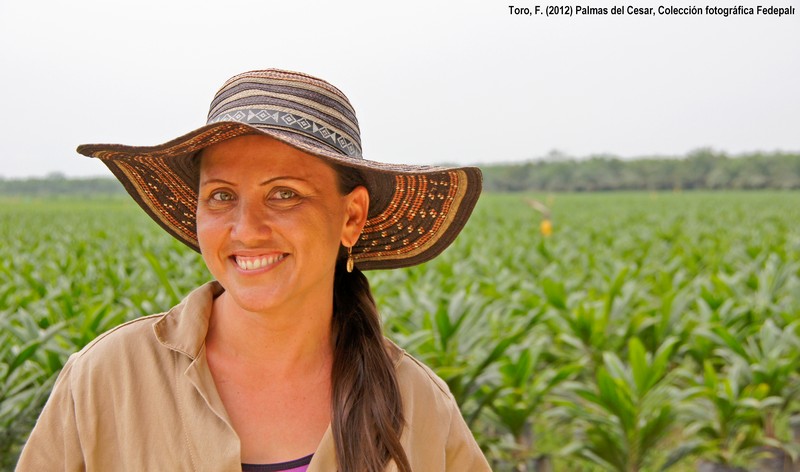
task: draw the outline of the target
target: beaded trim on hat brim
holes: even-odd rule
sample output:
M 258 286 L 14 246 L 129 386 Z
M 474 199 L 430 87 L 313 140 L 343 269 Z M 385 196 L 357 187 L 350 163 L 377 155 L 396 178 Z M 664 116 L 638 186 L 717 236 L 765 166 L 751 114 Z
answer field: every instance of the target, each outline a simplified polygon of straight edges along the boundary
M 390 164 L 346 157 L 297 134 L 282 130 L 258 127 L 236 122 L 222 122 L 207 125 L 162 145 L 147 147 L 140 147 L 110 144 L 92 144 L 78 146 L 78 153 L 101 159 L 140 206 L 171 235 L 198 252 L 195 216 L 197 197 L 198 168 L 194 156 L 203 148 L 228 139 L 249 134 L 265 134 L 324 160 L 359 169 L 365 178 L 370 195 L 370 206 L 368 220 L 358 242 L 353 248 L 354 265 L 363 270 L 407 267 L 430 260 L 449 246 L 466 223 L 479 197 L 482 180 L 480 169 L 473 167 L 454 168 Z

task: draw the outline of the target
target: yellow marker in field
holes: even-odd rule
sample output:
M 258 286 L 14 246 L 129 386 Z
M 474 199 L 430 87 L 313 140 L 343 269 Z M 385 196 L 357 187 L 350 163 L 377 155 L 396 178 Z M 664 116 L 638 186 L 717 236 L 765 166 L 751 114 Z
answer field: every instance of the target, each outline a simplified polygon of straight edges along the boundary
M 551 235 L 552 233 L 552 224 L 550 220 L 548 219 L 543 219 L 540 224 L 540 231 L 543 236 L 547 237 Z

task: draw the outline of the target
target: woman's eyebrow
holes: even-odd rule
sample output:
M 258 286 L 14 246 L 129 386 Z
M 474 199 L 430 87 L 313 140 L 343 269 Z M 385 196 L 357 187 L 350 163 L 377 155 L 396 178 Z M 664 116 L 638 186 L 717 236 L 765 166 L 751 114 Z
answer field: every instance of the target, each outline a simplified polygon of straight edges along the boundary
M 200 182 L 200 186 L 207 185 L 213 183 L 219 183 L 227 185 L 234 186 L 235 184 L 226 180 L 217 178 L 210 178 L 212 179 L 207 179 Z
M 300 177 L 292 176 L 276 176 L 259 183 L 259 186 L 267 185 L 275 181 L 282 180 L 295 180 L 304 182 L 308 182 L 308 180 Z M 236 184 L 232 182 L 219 178 L 212 178 L 201 181 L 200 184 L 201 186 L 206 185 L 213 183 L 220 183 L 226 185 L 232 186 L 236 186 Z
M 277 176 L 266 180 L 260 183 L 259 186 L 262 186 L 270 184 L 272 182 L 280 180 L 293 180 L 305 182 L 308 182 L 308 180 L 300 177 L 292 176 L 287 176 Z

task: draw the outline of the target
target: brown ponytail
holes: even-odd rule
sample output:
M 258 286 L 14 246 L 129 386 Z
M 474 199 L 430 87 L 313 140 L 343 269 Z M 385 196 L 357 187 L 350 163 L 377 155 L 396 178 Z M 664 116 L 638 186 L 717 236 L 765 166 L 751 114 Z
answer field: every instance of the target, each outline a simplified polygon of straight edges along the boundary
M 332 374 L 332 401 L 333 413 L 332 428 L 340 472 L 356 471 L 375 472 L 383 471 L 389 459 L 394 459 L 400 472 L 412 472 L 407 458 L 399 440 L 404 423 L 401 399 L 393 364 L 384 347 L 379 318 L 367 279 L 356 267 L 351 274 L 346 272 L 342 262 L 337 265 L 334 286 L 334 309 L 333 328 L 336 336 Z
M 400 472 L 412 472 L 400 439 L 404 424 L 402 401 L 392 361 L 385 349 L 379 316 L 367 279 L 357 267 L 349 274 L 345 267 L 346 256 L 340 258 L 335 269 L 333 310 L 334 356 L 332 371 L 332 427 L 339 472 L 382 472 L 390 460 L 394 460 Z M 357 170 L 336 165 L 341 193 L 346 194 L 364 182 Z

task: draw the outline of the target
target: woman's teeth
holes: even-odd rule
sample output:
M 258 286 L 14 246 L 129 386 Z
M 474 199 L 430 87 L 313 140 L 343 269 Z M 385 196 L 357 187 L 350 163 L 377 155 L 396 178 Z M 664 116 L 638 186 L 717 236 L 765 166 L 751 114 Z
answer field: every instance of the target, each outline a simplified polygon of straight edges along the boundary
M 255 270 L 275 263 L 285 258 L 285 254 L 257 257 L 251 257 L 235 256 L 235 263 L 243 270 Z

